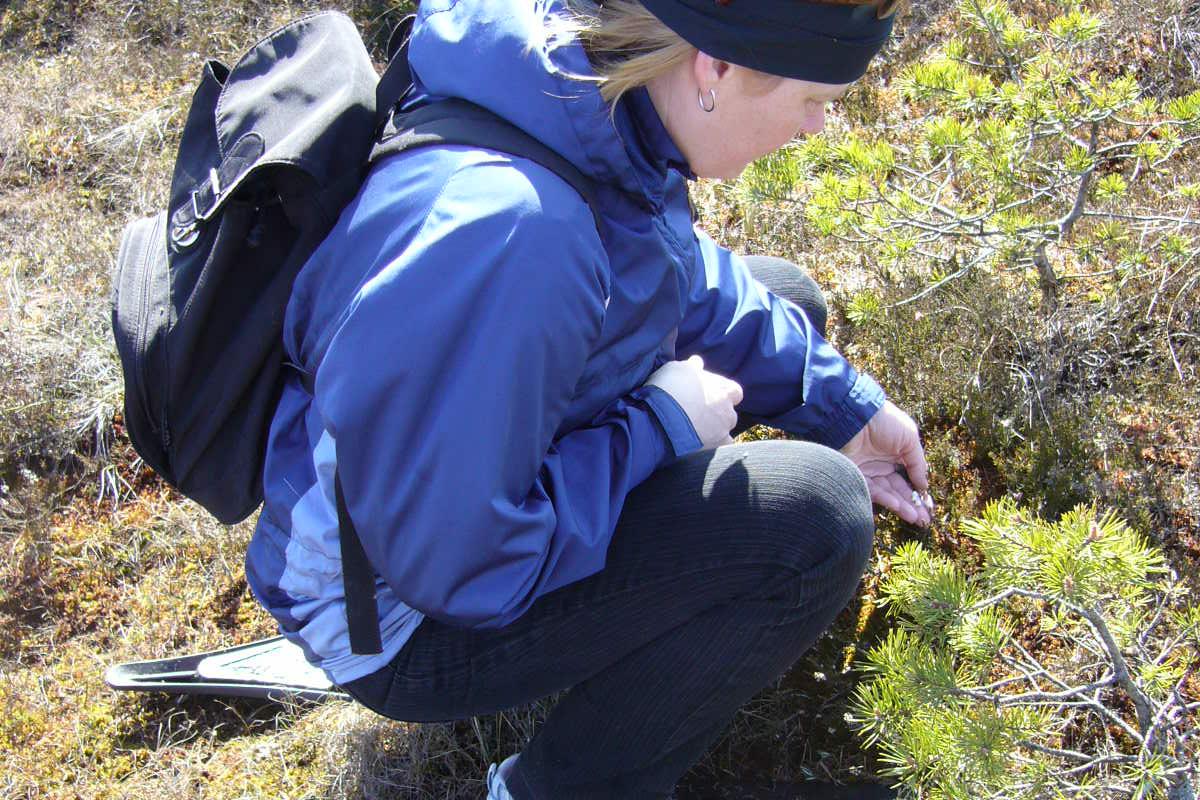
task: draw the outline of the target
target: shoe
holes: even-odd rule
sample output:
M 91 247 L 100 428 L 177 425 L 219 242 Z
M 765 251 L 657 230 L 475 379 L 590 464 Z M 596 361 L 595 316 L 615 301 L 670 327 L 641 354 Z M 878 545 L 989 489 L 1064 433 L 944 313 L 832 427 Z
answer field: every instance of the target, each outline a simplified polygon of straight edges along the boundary
M 510 756 L 498 765 L 493 763 L 489 768 L 486 780 L 488 792 L 485 800 L 514 800 L 506 785 L 505 780 L 512 770 L 520 753 Z

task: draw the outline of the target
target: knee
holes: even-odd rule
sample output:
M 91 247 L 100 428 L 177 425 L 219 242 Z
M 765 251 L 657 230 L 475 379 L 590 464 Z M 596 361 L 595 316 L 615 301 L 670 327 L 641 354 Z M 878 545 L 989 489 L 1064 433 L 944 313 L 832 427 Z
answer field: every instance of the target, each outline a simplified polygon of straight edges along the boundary
M 788 298 L 802 309 L 815 329 L 824 337 L 826 333 L 826 328 L 828 316 L 828 308 L 824 295 L 814 280 L 796 266 L 795 270 L 798 274 L 796 281 L 800 286 L 792 293 L 796 299 Z
M 838 451 L 809 442 L 775 441 L 762 443 L 762 456 L 771 462 L 780 505 L 777 517 L 785 534 L 780 541 L 784 566 L 802 573 L 817 567 L 843 577 L 844 581 L 856 584 L 868 564 L 874 541 L 874 518 L 869 492 L 864 478 L 856 466 Z
M 821 335 L 825 337 L 828 314 L 827 303 L 819 286 L 802 268 L 785 259 L 769 256 L 749 256 L 744 259 L 754 278 L 774 294 L 788 300 L 802 309 L 809 320 Z
M 856 583 L 868 564 L 873 547 L 875 527 L 873 510 L 869 492 L 865 479 L 856 465 L 838 451 L 815 445 L 816 451 L 810 459 L 815 478 L 820 487 L 820 500 L 816 506 L 816 513 L 827 522 L 830 545 L 827 563 L 830 568 L 841 571 L 849 581 Z

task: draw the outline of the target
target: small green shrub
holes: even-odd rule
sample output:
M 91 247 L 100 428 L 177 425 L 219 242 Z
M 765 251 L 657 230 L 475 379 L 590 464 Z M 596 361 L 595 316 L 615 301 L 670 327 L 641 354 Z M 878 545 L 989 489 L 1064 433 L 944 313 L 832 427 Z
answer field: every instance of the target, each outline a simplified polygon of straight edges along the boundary
M 883 601 L 899 624 L 869 653 L 863 667 L 870 677 L 856 692 L 851 717 L 865 739 L 879 749 L 887 772 L 919 797 L 941 800 L 1090 797 L 1194 798 L 1190 782 L 1196 778 L 1196 672 L 1200 664 L 1200 613 L 1165 565 L 1161 554 L 1112 515 L 1081 506 L 1050 524 L 1005 501 L 991 504 L 980 518 L 966 522 L 962 530 L 978 546 L 984 563 L 979 573 L 967 575 L 957 564 L 913 541 L 900 547 L 881 586 Z
M 1200 117 L 1200 92 L 1163 102 L 1147 94 L 1133 73 L 1111 74 L 1091 46 L 1104 26 L 1102 18 L 1081 6 L 1043 22 L 1023 17 L 1002 0 L 959 2 L 957 34 L 933 54 L 906 67 L 897 78 L 901 97 L 918 121 L 900 122 L 892 143 L 851 134 L 823 148 L 810 173 L 813 186 L 806 199 L 808 217 L 817 231 L 876 246 L 890 271 L 927 287 L 976 269 L 1014 270 L 1040 289 L 1043 314 L 1056 308 L 1063 275 L 1103 268 L 1097 256 L 1158 243 L 1178 231 L 1177 223 L 1140 205 L 1150 198 L 1179 197 L 1172 184 L 1174 171 L 1193 142 Z M 1077 248 L 1094 241 L 1100 249 Z M 771 172 L 787 174 L 776 164 Z M 1126 197 L 1135 204 L 1116 204 Z

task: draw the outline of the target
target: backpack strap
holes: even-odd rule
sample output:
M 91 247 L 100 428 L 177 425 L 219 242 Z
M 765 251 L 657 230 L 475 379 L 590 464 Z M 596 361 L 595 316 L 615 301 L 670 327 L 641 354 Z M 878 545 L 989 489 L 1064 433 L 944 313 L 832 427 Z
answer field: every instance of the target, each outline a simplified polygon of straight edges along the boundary
M 438 102 L 404 114 L 394 114 L 389 110 L 383 133 L 370 154 L 368 167 L 388 157 L 421 147 L 444 145 L 465 145 L 486 148 L 526 158 L 549 169 L 574 188 L 587 202 L 598 231 L 601 223 L 593 183 L 566 159 L 520 129 L 480 106 L 458 98 Z M 375 654 L 381 652 L 381 639 L 375 591 L 375 577 L 345 504 L 340 481 L 335 472 L 335 483 L 348 629 L 352 652 L 356 654 Z M 405 62 L 403 47 L 391 63 Z
M 408 44 L 415 21 L 415 15 L 409 15 L 400 21 L 389 37 L 387 48 L 388 64 L 376 87 L 376 125 L 375 129 L 377 141 L 391 117 L 393 111 L 405 98 L 411 90 L 413 85 L 412 71 L 408 59 Z
M 465 145 L 489 149 L 528 159 L 550 170 L 567 183 L 587 202 L 598 230 L 602 228 L 594 182 L 558 153 L 513 124 L 482 107 L 465 100 L 454 98 L 439 101 L 405 113 L 393 113 L 385 125 L 381 136 L 372 150 L 368 162 L 371 167 L 386 157 L 421 147 L 444 145 Z
M 425 146 L 446 145 L 464 145 L 490 149 L 526 158 L 549 169 L 574 188 L 588 204 L 599 231 L 601 224 L 594 183 L 565 158 L 513 124 L 482 107 L 460 98 L 442 100 L 406 113 L 397 113 L 400 105 L 412 90 L 414 81 L 408 58 L 410 40 L 416 17 L 411 14 L 403 19 L 390 34 L 387 47 L 388 64 L 376 87 L 376 120 L 378 137 L 368 159 L 368 169 L 388 156 Z
M 375 574 L 368 560 L 347 507 L 339 474 L 335 471 L 334 482 L 348 629 L 352 654 L 377 654 L 383 651 L 375 587 Z

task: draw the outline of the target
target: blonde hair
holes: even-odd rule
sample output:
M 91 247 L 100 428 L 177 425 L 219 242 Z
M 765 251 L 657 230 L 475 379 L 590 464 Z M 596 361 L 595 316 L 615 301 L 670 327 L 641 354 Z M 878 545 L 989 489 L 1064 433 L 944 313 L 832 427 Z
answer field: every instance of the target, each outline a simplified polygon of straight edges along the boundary
M 697 49 L 664 24 L 637 0 L 603 0 L 602 5 L 593 0 L 566 0 L 567 15 L 553 21 L 553 34 L 577 37 L 582 44 L 596 76 L 573 76 L 597 83 L 602 97 L 613 107 L 624 94 L 668 73 L 696 53 Z M 908 0 L 808 0 L 815 3 L 874 6 L 882 17 L 908 5 Z M 764 94 L 776 86 L 781 77 L 748 69 L 751 76 L 751 91 Z
M 596 74 L 594 78 L 605 101 L 613 105 L 626 93 L 666 74 L 696 53 L 696 49 L 664 24 L 635 0 L 604 0 L 602 7 L 589 0 L 566 0 L 569 16 L 559 21 L 563 29 L 557 32 L 574 34 L 581 42 Z

